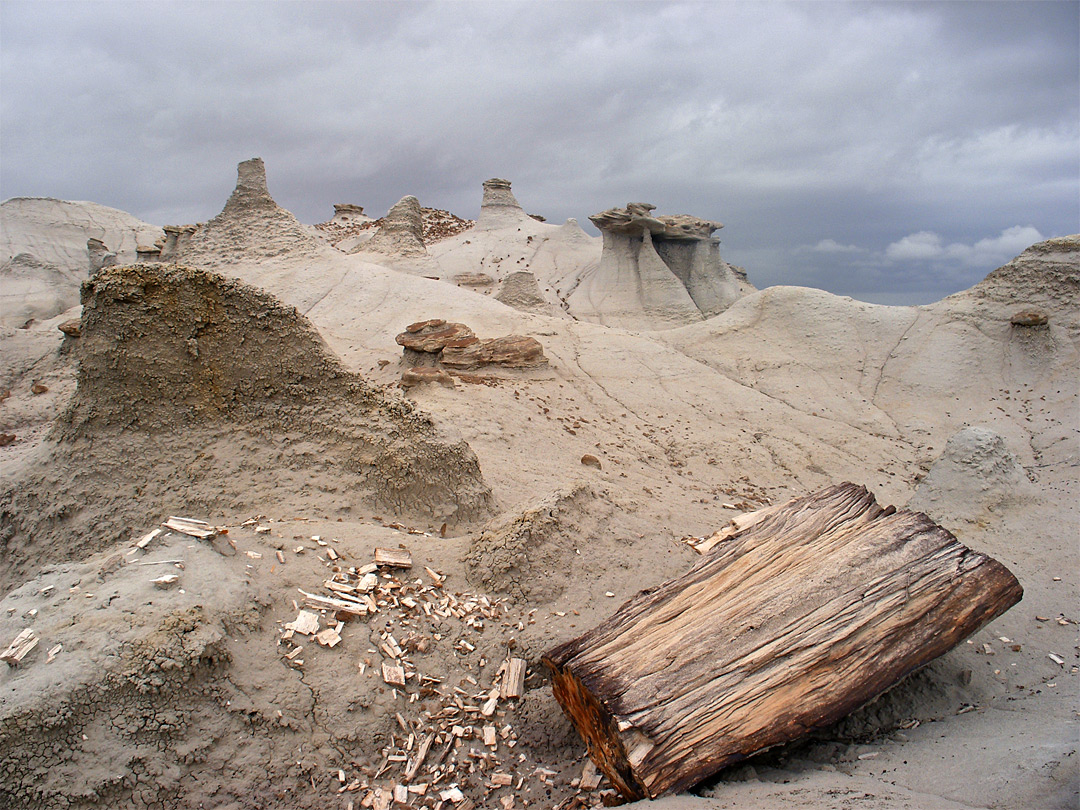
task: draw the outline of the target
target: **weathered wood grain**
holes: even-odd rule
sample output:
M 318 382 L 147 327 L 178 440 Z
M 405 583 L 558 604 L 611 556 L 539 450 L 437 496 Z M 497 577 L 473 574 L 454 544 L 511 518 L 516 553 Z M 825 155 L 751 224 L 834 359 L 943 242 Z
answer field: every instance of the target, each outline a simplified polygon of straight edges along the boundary
M 543 662 L 552 669 L 554 693 L 586 741 L 593 760 L 627 799 L 651 798 L 690 787 L 721 768 L 837 720 L 951 648 L 1020 600 L 1023 588 L 1003 565 L 960 544 L 951 534 L 920 513 L 882 508 L 866 489 L 847 482 L 783 505 L 722 540 L 685 574 L 633 598 L 596 628 L 547 652 Z

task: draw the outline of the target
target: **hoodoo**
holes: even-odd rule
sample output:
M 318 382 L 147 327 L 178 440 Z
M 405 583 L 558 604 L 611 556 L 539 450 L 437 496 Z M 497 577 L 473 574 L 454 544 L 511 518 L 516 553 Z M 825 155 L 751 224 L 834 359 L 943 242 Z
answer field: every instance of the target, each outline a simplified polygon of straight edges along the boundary
M 668 328 L 695 322 L 720 313 L 752 289 L 719 255 L 719 241 L 711 234 L 723 226 L 719 223 L 686 215 L 653 216 L 654 205 L 646 203 L 628 203 L 625 208 L 614 208 L 589 217 L 603 235 L 603 249 L 599 265 L 593 273 L 585 277 L 568 301 L 572 309 L 585 310 L 585 300 L 590 303 L 601 323 L 635 329 Z

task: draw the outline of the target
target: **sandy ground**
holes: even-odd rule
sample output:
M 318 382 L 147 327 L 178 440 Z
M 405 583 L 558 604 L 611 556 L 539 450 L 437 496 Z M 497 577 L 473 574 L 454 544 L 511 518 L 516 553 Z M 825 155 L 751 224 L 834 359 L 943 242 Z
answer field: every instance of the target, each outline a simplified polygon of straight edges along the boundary
M 513 309 L 484 294 L 333 251 L 280 211 L 237 204 L 215 239 L 212 229 L 198 250 L 231 258 L 209 264 L 298 308 L 344 373 L 358 373 L 380 415 L 411 407 L 431 420 L 421 432 L 434 455 L 467 441 L 491 497 L 450 522 L 416 499 L 389 506 L 351 459 L 360 433 L 393 435 L 391 417 L 365 428 L 356 414 L 343 434 L 325 427 L 351 400 L 337 392 L 296 405 L 279 382 L 260 410 L 184 411 L 190 378 L 162 373 L 152 397 L 140 383 L 155 362 L 120 386 L 115 372 L 144 345 L 156 345 L 161 368 L 183 369 L 189 329 L 204 362 L 234 369 L 252 338 L 224 329 L 212 341 L 165 304 L 152 319 L 104 320 L 88 340 L 63 337 L 54 327 L 74 311 L 0 334 L 0 430 L 17 438 L 1 449 L 1 640 L 32 626 L 42 641 L 23 666 L 0 672 L 0 769 L 9 806 L 341 807 L 397 782 L 426 732 L 461 726 L 441 763 L 440 781 L 415 807 L 454 783 L 479 806 L 587 807 L 602 794 L 577 794 L 585 748 L 554 700 L 539 658 L 546 649 L 593 626 L 637 591 L 685 571 L 697 556 L 682 539 L 711 533 L 744 511 L 845 480 L 866 484 L 883 502 L 923 509 L 966 544 L 1007 564 L 1026 590 L 1021 604 L 848 720 L 726 771 L 691 794 L 661 799 L 655 807 L 1058 808 L 1078 805 L 1078 505 L 1077 245 L 1039 252 L 974 289 L 928 307 L 877 307 L 811 290 L 776 288 L 751 294 L 717 317 L 669 331 L 632 331 Z M 467 323 L 481 338 L 518 333 L 538 338 L 550 363 L 539 370 L 486 370 L 481 379 L 400 391 L 401 351 L 393 339 L 408 323 L 434 317 Z M 303 598 L 339 570 L 366 565 L 377 547 L 410 549 L 414 567 L 381 580 L 379 613 L 344 625 L 334 648 L 286 635 Z M 525 697 L 500 701 L 490 724 L 455 706 L 481 706 L 507 656 L 529 663 Z M 230 529 L 212 543 L 171 533 L 136 551 L 131 545 L 170 515 L 187 515 Z M 380 676 L 390 634 L 416 672 L 404 690 L 393 690 Z M 108 422 L 134 400 L 155 404 L 153 424 Z M 516 214 L 505 234 L 489 221 L 482 241 L 517 251 Z M 277 369 L 282 347 L 270 343 L 248 353 L 255 366 Z M 1009 319 L 1026 306 L 1048 314 L 1046 326 L 1018 328 Z M 94 377 L 77 380 L 77 362 L 95 347 Z M 166 570 L 180 578 L 168 591 L 150 583 Z M 457 271 L 448 245 L 430 254 Z M 580 271 L 597 257 L 579 243 Z M 236 242 L 252 235 L 263 241 L 255 253 Z M 488 723 L 499 731 L 494 747 L 482 741 Z M 268 417 L 284 401 L 290 418 Z M 156 335 L 182 337 L 173 349 Z

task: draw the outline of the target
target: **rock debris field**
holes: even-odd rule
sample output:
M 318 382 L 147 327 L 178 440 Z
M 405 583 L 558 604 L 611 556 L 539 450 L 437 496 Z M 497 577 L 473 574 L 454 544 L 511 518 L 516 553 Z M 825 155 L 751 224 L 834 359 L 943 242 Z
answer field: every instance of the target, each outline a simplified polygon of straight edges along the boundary
M 920 665 L 888 683 L 822 674 L 800 705 L 844 691 L 863 696 L 855 706 L 691 776 L 663 773 L 654 782 L 680 786 L 654 799 L 656 808 L 1075 808 L 1080 799 L 1078 586 L 1080 519 L 1080 235 L 1035 244 L 970 289 L 923 307 L 883 307 L 800 287 L 753 288 L 754 272 L 724 262 L 718 222 L 634 202 L 589 216 L 601 235 L 525 212 L 505 179 L 485 180 L 475 222 L 404 197 L 381 217 L 339 202 L 330 221 L 308 226 L 273 202 L 261 159 L 240 163 L 236 188 L 219 215 L 204 223 L 157 226 L 95 203 L 16 197 L 0 206 L 0 807 L 582 809 L 625 803 L 639 768 L 660 732 L 636 727 L 594 674 L 583 685 L 610 702 L 595 705 L 598 734 L 623 739 L 609 757 L 583 738 L 555 692 L 546 656 L 661 592 L 783 513 L 786 504 L 849 481 L 868 489 L 885 519 L 898 509 L 924 513 L 964 559 L 989 559 L 1017 583 L 992 618 L 928 663 L 898 635 L 886 646 Z M 741 704 L 739 674 L 779 622 L 768 614 L 731 629 L 730 649 L 696 649 L 671 615 L 671 636 L 691 652 L 640 681 L 659 684 L 647 710 L 663 716 L 666 686 L 724 683 L 723 701 Z M 664 751 L 706 727 L 679 716 Z M 797 676 L 795 657 L 769 659 L 771 677 Z M 915 579 L 897 593 L 923 593 Z

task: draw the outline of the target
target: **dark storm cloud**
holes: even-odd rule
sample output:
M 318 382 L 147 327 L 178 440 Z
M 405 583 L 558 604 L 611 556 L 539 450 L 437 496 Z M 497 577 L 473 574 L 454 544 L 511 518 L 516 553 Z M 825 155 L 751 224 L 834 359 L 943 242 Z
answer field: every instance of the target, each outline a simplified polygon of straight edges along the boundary
M 122 208 L 157 224 L 213 217 L 232 188 L 236 162 L 257 154 L 267 161 L 272 194 L 306 222 L 327 219 L 333 202 L 356 202 L 379 214 L 405 193 L 464 215 L 476 215 L 483 178 L 508 176 L 526 209 L 559 221 L 635 200 L 723 221 L 724 256 L 747 267 L 757 284 L 802 283 L 876 300 L 929 300 L 968 285 L 1013 255 L 1020 240 L 1076 232 L 1078 218 L 1080 17 L 1077 3 L 704 3 L 133 3 L 0 3 L 0 194 L 88 199 Z

